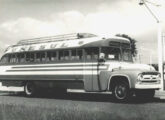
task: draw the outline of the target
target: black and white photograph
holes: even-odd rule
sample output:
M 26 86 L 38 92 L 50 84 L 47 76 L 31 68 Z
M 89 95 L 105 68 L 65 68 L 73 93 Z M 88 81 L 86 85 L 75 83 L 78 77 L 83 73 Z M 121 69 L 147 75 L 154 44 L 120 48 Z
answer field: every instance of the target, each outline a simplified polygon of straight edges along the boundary
M 0 120 L 165 120 L 165 45 L 165 0 L 0 0 Z

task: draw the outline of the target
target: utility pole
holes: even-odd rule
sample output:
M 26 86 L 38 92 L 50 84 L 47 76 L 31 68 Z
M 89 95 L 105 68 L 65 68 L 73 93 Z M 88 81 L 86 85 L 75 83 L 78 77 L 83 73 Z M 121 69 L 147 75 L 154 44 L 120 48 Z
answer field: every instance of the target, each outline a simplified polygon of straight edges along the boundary
M 162 28 L 161 22 L 157 17 L 148 6 L 146 3 L 147 2 L 150 4 L 157 6 L 157 7 L 161 5 L 157 5 L 154 3 L 152 3 L 146 0 L 140 0 L 139 5 L 144 5 L 156 21 L 158 26 L 158 31 L 157 35 L 158 43 L 158 69 L 161 75 L 161 87 L 160 85 L 162 92 L 164 89 L 164 73 L 163 75 L 164 70 L 163 67 L 164 69 L 163 60 L 163 43 L 162 34 L 162 30 L 161 26 Z

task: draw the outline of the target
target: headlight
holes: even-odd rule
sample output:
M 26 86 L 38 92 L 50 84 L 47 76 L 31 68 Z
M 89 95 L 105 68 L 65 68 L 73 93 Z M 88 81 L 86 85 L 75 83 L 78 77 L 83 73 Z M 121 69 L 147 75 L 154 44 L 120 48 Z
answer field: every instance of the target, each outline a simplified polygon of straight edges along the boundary
M 143 75 L 141 74 L 139 74 L 137 80 L 139 81 L 143 79 Z
M 161 75 L 160 72 L 157 76 L 157 78 L 161 79 Z

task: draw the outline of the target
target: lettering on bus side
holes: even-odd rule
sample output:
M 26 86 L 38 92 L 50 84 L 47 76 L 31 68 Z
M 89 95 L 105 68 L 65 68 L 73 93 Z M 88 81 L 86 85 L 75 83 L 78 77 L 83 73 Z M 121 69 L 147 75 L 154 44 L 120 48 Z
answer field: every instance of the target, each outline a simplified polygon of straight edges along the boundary
M 63 47 L 67 47 L 68 45 L 67 46 L 64 42 L 61 46 L 63 49 Z
M 80 42 L 77 44 L 81 45 L 85 42 L 81 41 L 78 41 Z
M 5 51 L 6 52 L 10 50 L 11 48 L 12 47 L 8 47 Z
M 30 46 L 28 50 L 31 51 L 35 49 L 35 47 L 34 46 Z
M 17 48 L 12 48 L 12 52 L 16 52 Z
M 50 47 L 51 49 L 56 48 L 57 44 L 51 44 Z
M 21 47 L 19 51 L 20 52 L 25 51 L 25 47 Z
M 40 50 L 44 50 L 46 46 L 45 45 L 41 45 L 39 49 Z

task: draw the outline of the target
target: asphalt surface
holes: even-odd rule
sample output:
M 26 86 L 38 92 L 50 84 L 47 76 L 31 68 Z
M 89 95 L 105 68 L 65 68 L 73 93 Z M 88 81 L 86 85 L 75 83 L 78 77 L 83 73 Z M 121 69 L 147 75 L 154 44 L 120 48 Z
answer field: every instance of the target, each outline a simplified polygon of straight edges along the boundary
M 6 111 L 11 114 L 13 112 L 14 114 L 14 118 L 12 114 L 8 116 L 12 116 L 12 119 L 18 119 L 20 114 L 25 114 L 26 110 L 20 110 L 21 108 L 24 109 L 28 108 L 28 109 L 32 110 L 36 108 L 38 109 L 48 111 L 46 110 L 53 112 L 51 113 L 54 119 L 56 117 L 59 119 L 64 119 L 61 117 L 65 117 L 65 119 L 80 119 L 78 120 L 85 119 L 94 119 L 92 120 L 101 119 L 107 120 L 110 119 L 119 119 L 130 120 L 134 119 L 147 120 L 165 120 L 165 101 L 155 97 L 155 98 L 151 100 L 141 99 L 137 99 L 136 97 L 132 97 L 130 101 L 121 103 L 122 102 L 117 102 L 113 99 L 111 95 L 94 94 L 76 93 L 69 93 L 65 95 L 53 95 L 49 93 L 43 94 L 39 96 L 31 98 L 27 98 L 22 94 L 5 93 L 1 93 L 0 98 L 0 112 L 4 113 Z M 42 112 L 37 114 L 33 114 L 27 119 L 35 118 L 36 120 L 37 116 L 37 115 L 42 116 L 46 114 L 45 116 L 49 116 L 50 112 L 46 112 L 40 111 Z M 10 110 L 6 110 L 5 106 L 11 106 L 13 105 L 17 107 L 21 106 L 19 109 L 19 113 L 14 113 L 14 112 L 18 110 L 14 108 L 14 111 L 9 109 Z M 4 120 L 4 117 L 6 120 L 6 114 L 2 114 Z M 47 119 L 47 118 L 48 117 L 43 118 L 39 118 L 44 120 Z M 60 116 L 57 114 L 55 114 L 59 112 Z M 25 113 L 20 113 L 23 111 Z M 72 116 L 73 117 L 68 117 L 68 116 Z M 26 113 L 29 114 L 31 113 Z

